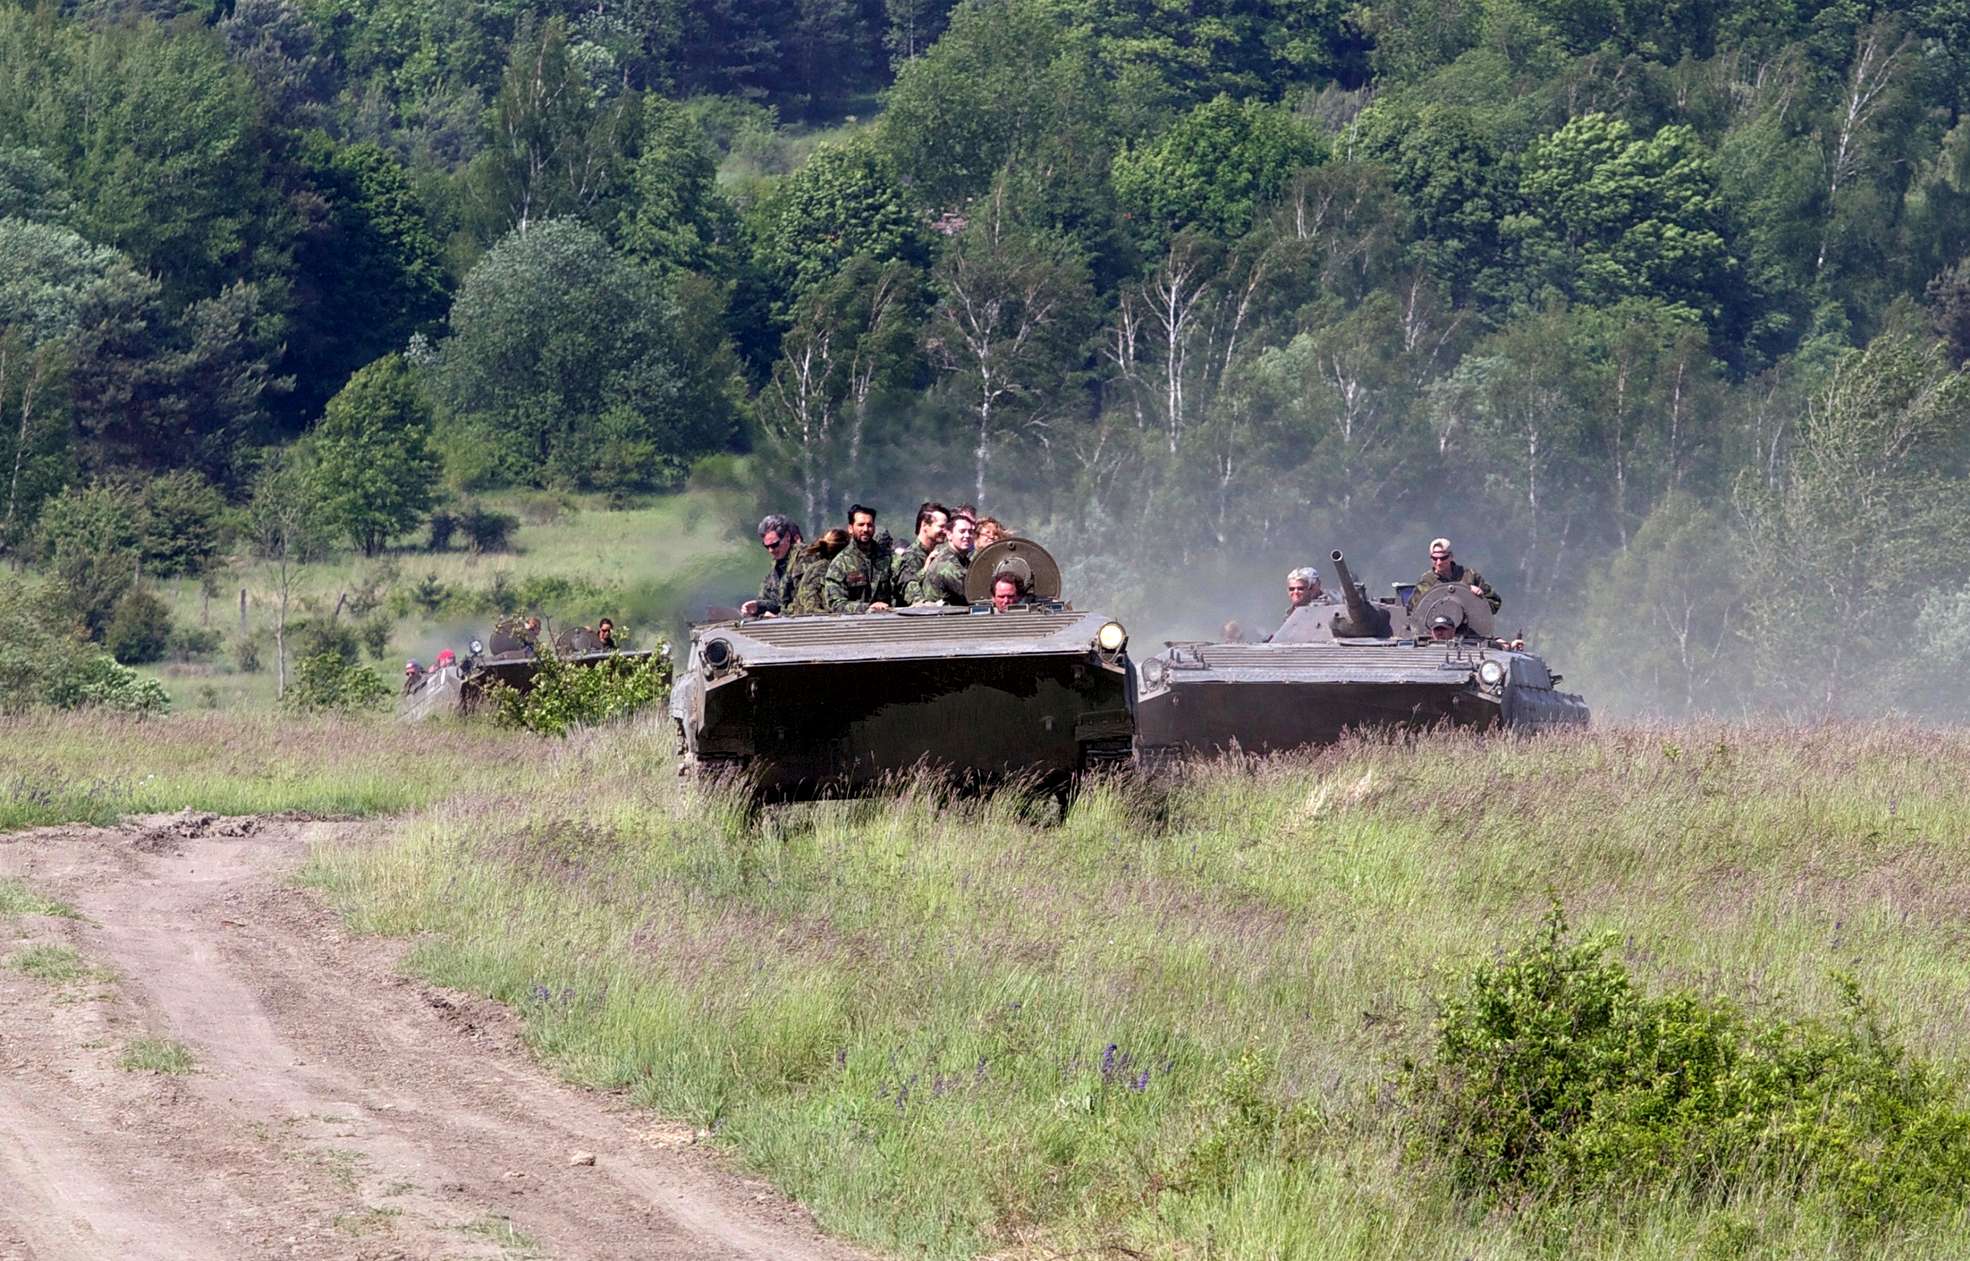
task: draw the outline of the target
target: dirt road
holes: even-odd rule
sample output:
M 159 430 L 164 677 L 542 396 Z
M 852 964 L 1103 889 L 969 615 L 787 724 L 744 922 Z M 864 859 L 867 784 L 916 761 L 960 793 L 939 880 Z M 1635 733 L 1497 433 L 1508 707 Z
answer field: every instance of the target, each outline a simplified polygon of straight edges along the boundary
M 0 836 L 0 872 L 75 907 L 84 919 L 0 915 L 0 995 L 0 1261 L 264 1258 L 852 1258 L 853 1251 L 823 1239 L 801 1212 L 765 1187 L 724 1171 L 690 1133 L 559 1083 L 524 1059 L 504 1009 L 398 978 L 392 944 L 346 938 L 336 917 L 287 882 L 313 840 L 356 825 L 182 816 L 109 829 L 52 829 Z M 187 1048 L 194 1071 L 177 1076 L 119 1067 L 144 1038 Z M 39 976 L 20 970 L 23 958 L 40 958 Z

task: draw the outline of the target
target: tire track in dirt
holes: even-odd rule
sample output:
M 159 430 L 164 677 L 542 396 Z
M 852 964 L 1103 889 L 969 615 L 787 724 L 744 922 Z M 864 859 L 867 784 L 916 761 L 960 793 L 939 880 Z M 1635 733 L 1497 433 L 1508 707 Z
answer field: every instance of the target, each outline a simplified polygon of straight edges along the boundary
M 822 1237 L 802 1211 L 762 1185 L 724 1171 L 688 1132 L 553 1080 L 521 1054 L 510 1015 L 497 1005 L 406 981 L 393 971 L 401 945 L 346 937 L 335 914 L 286 882 L 313 843 L 357 825 L 182 816 L 115 829 L 47 829 L 0 838 L 0 870 L 77 906 L 86 920 L 0 919 L 0 953 L 30 941 L 63 941 L 115 976 L 55 987 L 8 971 L 0 981 L 0 1261 L 66 1261 L 84 1258 L 712 1258 L 834 1261 L 861 1255 Z M 127 1074 L 114 1067 L 119 1048 L 137 1036 L 171 1037 L 192 1050 L 198 1071 L 182 1078 Z

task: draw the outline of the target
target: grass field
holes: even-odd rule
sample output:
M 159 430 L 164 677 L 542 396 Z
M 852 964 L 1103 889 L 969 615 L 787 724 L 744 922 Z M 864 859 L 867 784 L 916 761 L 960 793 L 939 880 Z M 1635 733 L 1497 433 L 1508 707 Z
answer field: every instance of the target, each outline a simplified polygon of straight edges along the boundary
M 372 559 L 345 553 L 297 567 L 290 592 L 291 620 L 332 611 L 343 594 L 405 592 L 429 578 L 453 593 L 481 593 L 544 578 L 566 580 L 595 595 L 599 608 L 586 595 L 536 610 L 565 624 L 610 615 L 647 641 L 669 635 L 687 612 L 713 595 L 749 594 L 757 582 L 757 550 L 743 524 L 747 500 L 726 491 L 692 491 L 653 500 L 641 507 L 610 510 L 598 496 L 518 496 L 488 501 L 520 518 L 512 552 L 479 555 L 458 548 L 437 553 L 400 549 Z M 218 594 L 209 596 L 199 581 L 187 579 L 159 584 L 177 625 L 209 627 L 221 632 L 227 647 L 212 661 L 169 663 L 144 669 L 165 684 L 179 710 L 267 709 L 275 698 L 272 625 L 278 600 L 278 575 L 273 563 L 241 555 L 215 584 Z M 492 618 L 485 613 L 413 613 L 396 624 L 378 666 L 393 678 L 407 658 L 429 661 L 444 646 L 460 651 L 471 638 L 487 634 Z M 260 667 L 253 671 L 239 671 L 229 649 L 239 632 L 239 596 L 245 590 L 247 634 L 259 644 Z
M 728 802 L 684 799 L 661 768 L 663 733 L 653 726 L 590 732 L 523 770 L 498 798 L 462 792 L 405 819 L 385 846 L 320 852 L 308 875 L 365 931 L 419 938 L 408 965 L 427 978 L 497 998 L 521 1012 L 532 1047 L 568 1075 L 694 1122 L 814 1208 L 826 1226 L 908 1256 L 1406 1257 L 1960 1257 L 1970 1218 L 1956 1214 L 1861 1229 L 1797 1186 L 1748 1185 L 1702 1203 L 1679 1195 L 1485 1207 L 1455 1192 L 1389 1088 L 1399 1064 L 1429 1049 L 1438 994 L 1537 923 L 1556 897 L 1583 932 L 1609 931 L 1645 990 L 1685 987 L 1732 998 L 1760 1017 L 1832 1018 L 1841 1003 L 1835 972 L 1851 973 L 1916 1054 L 1959 1065 L 1970 1050 L 1970 970 L 1963 966 L 1970 874 L 1970 737 L 1895 727 L 1629 729 L 1534 742 L 1445 738 L 1421 748 L 1364 741 L 1305 761 L 1204 771 L 1165 796 L 1111 786 L 1086 793 L 1060 824 L 1010 798 L 946 806 L 919 786 L 886 801 L 785 812 L 754 828 Z
M 124 815 L 199 810 L 232 815 L 289 812 L 350 817 L 402 813 L 462 792 L 493 796 L 532 777 L 528 761 L 553 754 L 532 737 L 517 737 L 484 723 L 436 722 L 408 728 L 385 719 L 285 718 L 264 714 L 190 714 L 150 720 L 87 712 L 0 719 L 0 831 L 71 822 L 111 824 Z

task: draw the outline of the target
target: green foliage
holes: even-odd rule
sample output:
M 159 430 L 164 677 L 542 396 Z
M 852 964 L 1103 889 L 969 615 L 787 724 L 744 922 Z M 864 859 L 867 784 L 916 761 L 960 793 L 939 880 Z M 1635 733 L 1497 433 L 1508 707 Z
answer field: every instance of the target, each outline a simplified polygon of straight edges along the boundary
M 786 301 L 796 300 L 859 254 L 883 263 L 892 260 L 923 263 L 928 245 L 920 218 L 906 199 L 894 168 L 870 142 L 856 141 L 839 145 L 823 145 L 758 208 L 753 219 L 760 257 Z
M 295 316 L 295 331 L 287 361 L 299 381 L 295 406 L 304 415 L 313 416 L 355 371 L 403 348 L 413 334 L 432 328 L 442 319 L 449 297 L 442 253 L 411 177 L 397 157 L 374 143 L 336 145 L 317 133 L 303 141 L 310 190 L 326 204 L 297 244 L 297 265 L 311 281 Z
M 673 676 L 667 645 L 659 644 L 650 656 L 638 659 L 616 657 L 589 664 L 572 664 L 561 661 L 547 647 L 541 652 L 532 686 L 525 693 L 506 686 L 495 686 L 490 695 L 496 717 L 503 726 L 521 728 L 545 735 L 565 735 L 571 728 L 622 719 L 647 706 L 660 704 L 668 697 Z
M 216 655 L 225 640 L 222 634 L 217 628 L 184 625 L 176 627 L 172 635 L 169 651 L 171 656 L 184 660 L 201 660 Z
M 432 511 L 427 520 L 427 532 L 426 550 L 433 552 L 448 551 L 459 528 L 459 517 L 447 508 L 437 508 Z
M 919 196 L 932 206 L 953 205 L 985 191 L 1007 160 L 1038 147 L 1046 134 L 1062 129 L 1061 105 L 1073 95 L 1060 89 L 1063 80 L 1078 86 L 1096 79 L 1091 67 L 1067 57 L 1059 11 L 1040 0 L 1009 0 L 1005 3 L 959 5 L 953 12 L 949 30 L 925 53 L 901 67 L 887 100 L 881 135 L 897 170 L 908 173 Z
M 493 248 L 465 279 L 451 313 L 451 334 L 439 351 L 435 386 L 455 423 L 446 434 L 447 456 L 476 485 L 516 482 L 582 487 L 594 484 L 598 465 L 610 466 L 621 479 L 620 444 L 636 442 L 649 457 L 640 470 L 645 477 L 730 439 L 736 422 L 728 367 L 721 366 L 714 348 L 686 335 L 684 315 L 664 281 L 614 252 L 599 233 L 570 220 L 550 220 L 513 233 Z
M 304 622 L 290 625 L 289 632 L 295 642 L 297 655 L 303 657 L 331 656 L 348 665 L 357 665 L 361 658 L 361 635 L 355 627 L 337 617 L 312 617 Z
M 481 239 L 490 242 L 561 217 L 605 224 L 612 218 L 607 207 L 626 180 L 628 156 L 639 132 L 639 98 L 627 92 L 606 97 L 589 90 L 566 19 L 556 14 L 537 24 L 530 14 L 523 16 L 510 45 L 506 67 L 487 118 L 490 142 L 468 172 L 473 213 Z
M 689 270 L 726 280 L 734 276 L 738 265 L 736 250 L 740 227 L 737 214 L 718 191 L 716 160 L 700 126 L 683 105 L 656 99 L 645 108 L 645 132 L 633 176 L 636 194 L 626 209 L 619 236 L 624 251 L 664 272 Z
M 248 674 L 257 673 L 261 666 L 259 639 L 250 634 L 235 636 L 231 642 L 230 653 L 235 666 L 240 672 Z
M 57 709 L 99 707 L 141 715 L 160 713 L 169 707 L 169 697 L 157 681 L 140 677 L 87 640 L 69 609 L 66 595 L 57 584 L 31 584 L 0 580 L 0 713 L 15 713 L 42 706 Z
M 1477 965 L 1459 991 L 1443 998 L 1434 1055 L 1405 1069 L 1403 1088 L 1424 1148 L 1441 1156 L 1457 1185 L 1488 1200 L 1557 1207 L 1582 1198 L 1678 1194 L 1723 1201 L 1764 1186 L 1829 1201 L 1856 1226 L 1870 1228 L 1951 1212 L 1963 1206 L 1970 1174 L 1970 1118 L 1955 1080 L 1910 1056 L 1880 1025 L 1851 982 L 1839 1023 L 1752 1017 L 1730 1002 L 1684 990 L 1650 998 L 1638 991 L 1623 964 L 1608 958 L 1612 937 L 1570 942 L 1564 914 L 1556 906 L 1542 931 L 1496 962 Z
M 512 536 L 519 526 L 519 518 L 513 514 L 476 504 L 466 506 L 458 515 L 457 522 L 470 550 L 479 554 L 505 552 L 512 550 Z
M 192 470 L 179 470 L 151 479 L 142 486 L 139 547 L 146 575 L 156 578 L 203 575 L 217 556 L 224 537 L 226 506 L 223 496 L 202 474 Z
M 330 402 L 322 421 L 310 435 L 322 506 L 329 525 L 345 534 L 366 555 L 377 555 L 392 537 L 412 528 L 435 498 L 439 464 L 430 447 L 431 409 L 405 358 L 393 353 L 361 369 Z
M 136 581 L 142 533 L 140 506 L 124 486 L 99 483 L 71 491 L 48 503 L 40 524 L 42 545 L 73 614 L 92 635 L 100 636 L 121 599 Z
M 75 227 L 92 240 L 113 244 L 162 277 L 166 296 L 179 305 L 219 290 L 257 251 L 277 246 L 290 232 L 290 220 L 269 191 L 268 150 L 252 85 L 227 59 L 216 34 L 197 24 L 178 29 L 143 21 L 94 24 L 61 20 L 52 9 L 42 13 L 10 6 L 0 12 L 0 105 L 0 133 L 60 160 L 76 204 Z
M 1113 180 L 1117 197 L 1144 231 L 1164 237 L 1185 229 L 1196 229 L 1220 238 L 1237 238 L 1248 229 L 1260 207 L 1278 198 L 1295 172 L 1323 161 L 1327 146 L 1307 125 L 1283 109 L 1255 101 L 1239 102 L 1221 95 L 1186 114 L 1152 143 L 1117 154 Z
M 283 706 L 297 713 L 357 713 L 379 709 L 386 704 L 391 694 L 389 686 L 374 670 L 363 666 L 335 650 L 298 658 L 294 675 L 282 700 Z
M 1542 285 L 1569 297 L 1604 305 L 1628 298 L 1653 299 L 1669 310 L 1718 326 L 1730 308 L 1743 303 L 1740 274 L 1723 236 L 1723 206 L 1714 161 L 1689 126 L 1667 126 L 1648 139 L 1636 138 L 1626 123 L 1604 114 L 1586 114 L 1527 148 L 1519 187 L 1526 210 L 1501 222 L 1505 233 L 1519 241 L 1535 296 Z
M 0 550 L 12 552 L 27 535 L 45 497 L 60 489 L 67 462 L 67 428 L 48 396 L 61 383 L 77 351 L 109 321 L 119 299 L 142 285 L 127 259 L 114 250 L 91 244 L 65 227 L 8 217 L 0 219 L 0 366 L 0 468 L 6 475 L 4 508 L 0 510 Z M 0 29 L 8 17 L 0 13 Z
M 37 149 L 0 145 L 0 219 L 14 219 L 30 222 L 63 224 L 73 210 L 73 202 L 65 186 L 66 181 L 60 168 Z
M 1234 1189 L 1256 1162 L 1291 1165 L 1309 1159 L 1318 1145 L 1324 1120 L 1316 1107 L 1306 1101 L 1281 1102 L 1272 1091 L 1276 1071 L 1264 1058 L 1248 1050 L 1226 1067 L 1216 1084 L 1200 1098 L 1198 1133 L 1169 1172 L 1167 1182 L 1175 1192 L 1225 1194 Z
M 1734 582 L 1742 549 L 1726 518 L 1715 506 L 1703 504 L 1685 493 L 1670 493 L 1643 523 L 1626 549 L 1587 585 L 1579 648 L 1584 664 L 1635 709 L 1676 716 L 1729 709 L 1742 695 L 1745 645 L 1735 626 L 1744 595 Z
M 1756 595 L 1744 609 L 1759 683 L 1781 702 L 1807 712 L 1842 712 L 1902 688 L 1918 662 L 1906 652 L 1911 594 L 1932 589 L 1940 556 L 1959 556 L 1970 543 L 1970 524 L 1957 509 L 1951 488 L 1964 476 L 1970 420 L 1970 379 L 1948 368 L 1935 342 L 1892 332 L 1843 357 L 1808 402 L 1790 463 L 1778 486 L 1741 486 L 1738 504 L 1746 519 L 1742 568 Z
M 143 587 L 134 587 L 120 599 L 105 630 L 104 645 L 118 661 L 130 665 L 149 664 L 163 659 L 171 645 L 173 629 L 169 607 L 151 591 Z

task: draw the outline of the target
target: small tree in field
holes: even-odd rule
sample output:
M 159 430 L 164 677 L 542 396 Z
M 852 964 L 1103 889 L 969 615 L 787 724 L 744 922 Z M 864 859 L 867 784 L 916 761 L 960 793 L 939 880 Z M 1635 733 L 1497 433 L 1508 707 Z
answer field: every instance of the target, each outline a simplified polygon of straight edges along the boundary
M 276 564 L 277 596 L 275 627 L 277 695 L 284 696 L 287 682 L 287 634 L 292 582 L 295 569 L 308 550 L 322 514 L 314 471 L 291 451 L 278 453 L 269 459 L 256 482 L 248 514 L 250 528 L 259 551 Z
M 376 555 L 392 536 L 413 527 L 433 502 L 438 463 L 430 448 L 431 411 L 402 355 L 390 354 L 359 370 L 327 405 L 325 416 L 312 435 L 316 458 L 316 473 L 326 520 L 366 555 Z

